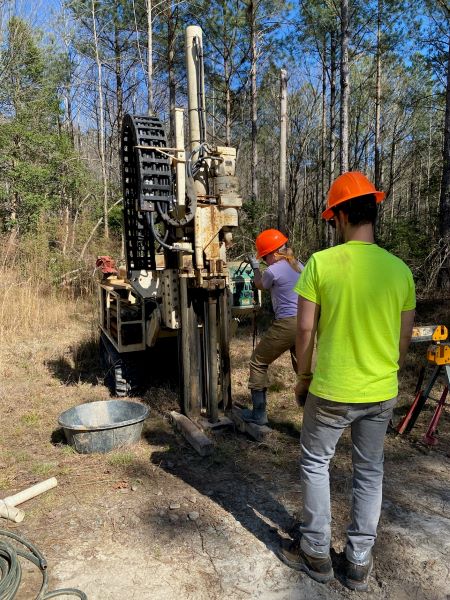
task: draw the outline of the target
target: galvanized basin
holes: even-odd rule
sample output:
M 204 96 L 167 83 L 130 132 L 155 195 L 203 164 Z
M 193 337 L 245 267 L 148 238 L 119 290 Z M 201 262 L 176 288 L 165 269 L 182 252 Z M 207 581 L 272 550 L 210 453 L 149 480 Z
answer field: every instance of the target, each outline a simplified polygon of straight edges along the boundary
M 137 442 L 141 436 L 144 420 L 148 417 L 149 409 L 142 404 L 136 402 L 121 400 L 109 400 L 80 404 L 60 414 L 58 421 L 64 430 L 67 441 L 78 453 L 104 453 L 119 447 Z

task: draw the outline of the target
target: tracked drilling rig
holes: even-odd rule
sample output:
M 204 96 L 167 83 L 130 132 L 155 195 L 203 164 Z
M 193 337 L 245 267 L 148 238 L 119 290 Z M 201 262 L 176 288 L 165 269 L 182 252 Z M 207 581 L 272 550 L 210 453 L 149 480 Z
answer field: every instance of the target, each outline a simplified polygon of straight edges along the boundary
M 100 321 L 102 344 L 116 393 L 123 396 L 130 391 L 132 373 L 146 349 L 157 346 L 164 338 L 176 337 L 180 379 L 181 412 L 195 424 L 202 419 L 213 425 L 224 421 L 232 406 L 229 351 L 230 331 L 230 283 L 226 252 L 232 241 L 233 228 L 238 227 L 238 212 L 242 203 L 235 174 L 236 152 L 235 148 L 212 145 L 207 141 L 202 32 L 199 27 L 189 26 L 186 31 L 186 56 L 188 99 L 188 139 L 185 149 L 184 134 L 184 109 L 175 109 L 175 146 L 168 147 L 164 124 L 154 116 L 126 116 L 123 123 L 121 152 L 123 187 L 124 232 L 127 269 L 124 278 L 112 276 L 113 269 L 102 269 L 106 276 L 100 284 Z M 151 371 L 153 365 L 147 364 L 144 368 Z

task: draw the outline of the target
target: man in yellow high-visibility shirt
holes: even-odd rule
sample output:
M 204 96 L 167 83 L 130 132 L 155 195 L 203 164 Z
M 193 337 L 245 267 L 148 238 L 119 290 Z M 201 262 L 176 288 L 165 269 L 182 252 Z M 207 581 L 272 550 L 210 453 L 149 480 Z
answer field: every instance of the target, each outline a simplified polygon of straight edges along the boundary
M 294 289 L 299 294 L 296 350 L 298 365 L 297 399 L 304 409 L 301 437 L 301 473 L 303 496 L 303 511 L 298 538 L 283 545 L 281 559 L 292 567 L 305 572 L 318 581 L 326 582 L 334 577 L 330 554 L 331 521 L 329 475 L 329 464 L 340 436 L 346 427 L 351 427 L 353 468 L 353 489 L 351 522 L 347 531 L 346 564 L 346 583 L 350 589 L 366 591 L 373 563 L 372 554 L 381 508 L 385 434 L 398 394 L 398 370 L 402 364 L 411 338 L 415 305 L 415 288 L 410 270 L 402 261 L 377 245 L 374 239 L 377 204 L 385 198 L 361 172 L 346 172 L 334 181 L 328 194 L 327 207 L 322 216 L 335 225 L 343 243 L 312 255 Z M 315 371 L 311 374 L 311 362 L 316 332 L 317 336 L 317 359 Z

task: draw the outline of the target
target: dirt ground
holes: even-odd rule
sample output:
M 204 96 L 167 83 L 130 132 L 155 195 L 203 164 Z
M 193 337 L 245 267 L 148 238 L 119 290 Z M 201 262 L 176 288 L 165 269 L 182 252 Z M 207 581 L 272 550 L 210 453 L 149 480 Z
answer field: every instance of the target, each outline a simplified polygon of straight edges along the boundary
M 293 400 L 294 379 L 288 355 L 281 358 L 271 370 L 269 415 L 273 432 L 267 441 L 260 444 L 230 430 L 215 436 L 215 454 L 201 459 L 170 426 L 164 413 L 176 405 L 176 382 L 173 374 L 159 387 L 149 389 L 141 399 L 152 409 L 139 444 L 105 455 L 77 455 L 65 444 L 56 420 L 61 412 L 78 403 L 109 398 L 97 360 L 95 336 L 90 306 L 79 306 L 73 316 L 45 336 L 17 340 L 3 348 L 0 358 L 0 496 L 5 496 L 45 478 L 57 476 L 59 487 L 24 504 L 25 520 L 16 526 L 0 518 L 0 526 L 30 538 L 47 557 L 51 588 L 74 586 L 84 590 L 90 600 L 226 599 L 309 600 L 356 598 L 450 600 L 450 412 L 448 407 L 439 425 L 439 445 L 429 450 L 420 441 L 433 412 L 433 401 L 407 439 L 388 436 L 386 443 L 386 470 L 383 507 L 369 594 L 350 593 L 339 581 L 351 490 L 350 438 L 344 435 L 330 471 L 333 506 L 333 558 L 337 578 L 325 587 L 283 565 L 276 555 L 280 539 L 297 521 L 302 503 L 298 472 L 298 448 L 301 414 Z M 247 364 L 251 350 L 251 330 L 240 329 L 232 345 L 234 401 L 246 402 Z M 426 345 L 413 347 L 401 376 L 401 393 L 396 420 L 404 413 L 404 406 L 412 399 L 418 365 L 424 362 Z M 422 302 L 417 319 L 423 324 L 450 320 L 448 314 L 435 312 L 435 304 Z M 18 599 L 30 600 L 40 578 L 27 564 Z

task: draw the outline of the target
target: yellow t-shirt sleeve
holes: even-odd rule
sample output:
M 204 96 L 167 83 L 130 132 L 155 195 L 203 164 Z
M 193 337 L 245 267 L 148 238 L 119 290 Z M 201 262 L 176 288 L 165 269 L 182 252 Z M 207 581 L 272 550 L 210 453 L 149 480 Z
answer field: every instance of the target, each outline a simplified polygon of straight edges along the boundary
M 416 301 L 415 286 L 412 274 L 408 268 L 408 288 L 407 293 L 403 307 L 402 312 L 416 309 Z
M 299 295 L 306 299 L 319 305 L 321 304 L 320 297 L 320 292 L 317 280 L 317 265 L 314 256 L 312 256 L 307 263 L 293 290 Z

